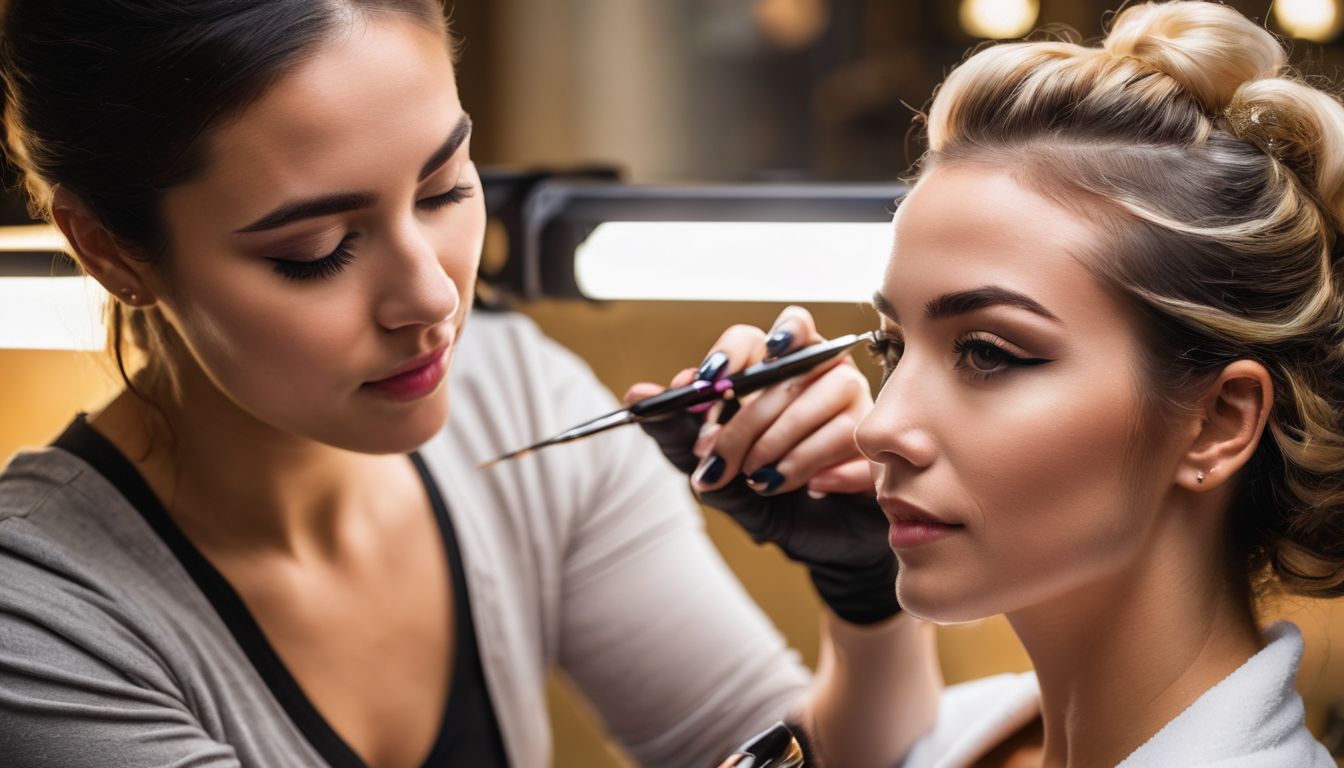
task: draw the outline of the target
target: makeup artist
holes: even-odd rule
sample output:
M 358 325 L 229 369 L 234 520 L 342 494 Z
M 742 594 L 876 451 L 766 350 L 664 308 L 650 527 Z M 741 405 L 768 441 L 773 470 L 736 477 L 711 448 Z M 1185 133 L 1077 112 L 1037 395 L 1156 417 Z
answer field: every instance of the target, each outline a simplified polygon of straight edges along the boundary
M 1 55 L 9 158 L 23 175 L 34 209 L 60 226 L 82 267 L 110 293 L 112 346 L 126 389 L 95 414 L 77 416 L 52 446 L 19 454 L 0 476 L 0 755 L 5 766 L 545 766 L 552 760 L 544 687 L 553 664 L 573 679 L 629 753 L 645 765 L 710 766 L 775 719 L 791 718 L 837 766 L 888 765 L 931 720 L 931 711 L 901 706 L 935 689 L 937 675 L 918 648 L 930 643 L 897 608 L 880 512 L 846 493 L 872 489 L 851 429 L 872 403 L 860 377 L 844 362 L 762 393 L 704 436 L 718 445 L 697 484 L 732 483 L 739 495 L 720 501 L 753 532 L 809 565 L 828 605 L 824 658 L 814 683 L 709 545 L 685 483 L 639 430 L 629 429 L 479 471 L 478 461 L 610 409 L 613 400 L 579 361 L 517 315 L 468 314 L 485 223 L 478 178 L 470 157 L 471 122 L 457 96 L 450 39 L 440 4 L 431 0 L 12 0 L 5 4 Z M 704 379 L 817 339 L 807 313 L 791 311 L 767 346 L 760 331 L 731 329 L 698 374 Z M 694 452 L 698 426 L 673 441 L 668 448 Z M 909 712 L 896 728 L 886 713 Z

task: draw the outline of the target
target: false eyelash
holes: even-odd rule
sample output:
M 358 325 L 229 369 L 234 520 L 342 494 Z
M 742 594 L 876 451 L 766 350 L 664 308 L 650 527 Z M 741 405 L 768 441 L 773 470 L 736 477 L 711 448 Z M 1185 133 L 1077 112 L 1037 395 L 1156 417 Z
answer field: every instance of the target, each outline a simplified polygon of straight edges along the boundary
M 1050 360 L 1043 358 L 1034 358 L 1019 356 L 1008 350 L 1005 346 L 990 338 L 975 334 L 971 334 L 957 339 L 952 348 L 957 358 L 956 367 L 966 375 L 982 381 L 992 377 L 1008 373 L 1015 368 L 1034 366 L 1050 362 Z M 1002 358 L 1002 365 L 991 371 L 980 370 L 968 364 L 967 358 L 975 349 L 991 351 Z
M 872 341 L 867 343 L 866 348 L 870 356 L 880 364 L 882 371 L 882 382 L 884 383 L 894 370 L 904 351 L 904 338 L 898 333 L 879 330 Z
M 350 244 L 358 237 L 355 233 L 346 235 L 331 254 L 319 259 L 310 261 L 280 259 L 276 258 L 270 259 L 273 263 L 276 272 L 287 279 L 298 281 L 304 281 L 329 278 L 339 273 L 354 260 L 354 255 L 349 249 Z
M 417 202 L 417 206 L 425 210 L 435 211 L 450 205 L 458 203 L 474 195 L 474 187 L 470 185 L 459 184 L 443 194 L 428 198 Z

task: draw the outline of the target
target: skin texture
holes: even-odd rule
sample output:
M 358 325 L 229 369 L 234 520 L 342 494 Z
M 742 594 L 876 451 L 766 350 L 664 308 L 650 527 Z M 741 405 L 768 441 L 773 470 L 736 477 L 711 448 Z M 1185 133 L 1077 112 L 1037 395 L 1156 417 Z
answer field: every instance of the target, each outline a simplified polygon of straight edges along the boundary
M 57 195 L 56 218 L 91 271 L 114 294 L 129 286 L 139 304 L 156 303 L 182 342 L 169 361 L 181 376 L 181 398 L 154 392 L 171 432 L 124 393 L 90 422 L 132 458 L 181 528 L 239 592 L 304 690 L 335 729 L 372 766 L 418 766 L 433 743 L 446 697 L 453 654 L 451 579 L 427 499 L 406 453 L 440 430 L 449 412 L 446 385 L 410 402 L 382 398 L 363 385 L 457 339 L 469 308 L 486 218 L 467 142 L 421 181 L 419 173 L 464 117 L 443 33 L 395 16 L 361 18 L 281 79 L 262 99 L 210 135 L 210 163 L 202 176 L 167 193 L 162 209 L 172 247 L 164 270 L 124 257 L 74 200 Z M 373 206 L 308 219 L 266 232 L 236 233 L 289 201 L 346 192 L 370 192 L 378 197 Z M 311 259 L 326 256 L 352 233 L 350 264 L 327 279 L 295 281 L 278 274 L 270 258 Z M 460 185 L 470 196 L 432 211 L 424 203 Z
M 904 347 L 872 410 L 855 433 L 862 451 L 877 465 L 876 490 L 890 520 L 922 514 L 953 526 L 931 541 L 895 547 L 901 566 L 897 595 L 908 612 L 940 622 L 962 622 L 1005 612 L 1030 653 L 1042 684 L 1042 732 L 1029 730 L 991 757 L 994 765 L 1041 752 L 1036 765 L 1114 765 L 1261 647 L 1244 584 L 1230 577 L 1219 546 L 1231 485 L 1227 483 L 1253 451 L 1268 411 L 1270 384 L 1262 366 L 1244 361 L 1232 364 L 1195 403 L 1190 413 L 1150 423 L 1142 410 L 1139 336 L 1128 310 L 1091 275 L 1078 255 L 1102 236 L 1091 223 L 1017 183 L 1008 173 L 991 167 L 955 166 L 930 170 L 903 203 L 896 218 L 893 254 L 877 301 L 886 330 L 904 335 Z M 1050 317 L 1009 302 L 930 318 L 939 297 L 993 286 L 1026 296 Z M 1145 430 L 1145 455 L 1130 456 L 1137 427 Z M 1215 469 L 1205 483 L 1195 481 L 1197 471 Z M 1045 362 L 1015 365 L 1010 357 Z

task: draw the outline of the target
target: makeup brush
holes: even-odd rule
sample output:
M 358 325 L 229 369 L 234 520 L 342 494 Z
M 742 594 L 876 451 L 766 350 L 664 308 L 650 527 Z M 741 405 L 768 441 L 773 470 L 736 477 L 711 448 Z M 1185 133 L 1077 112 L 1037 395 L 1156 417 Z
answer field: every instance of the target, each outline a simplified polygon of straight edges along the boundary
M 486 468 L 500 462 L 520 457 L 545 447 L 581 439 L 623 425 L 668 418 L 688 408 L 701 404 L 743 396 L 809 371 L 824 362 L 840 355 L 859 342 L 875 340 L 874 331 L 840 337 L 809 346 L 787 355 L 759 363 L 717 381 L 697 381 L 687 386 L 670 389 L 621 409 L 592 419 L 532 445 L 506 453 L 482 464 L 479 468 Z

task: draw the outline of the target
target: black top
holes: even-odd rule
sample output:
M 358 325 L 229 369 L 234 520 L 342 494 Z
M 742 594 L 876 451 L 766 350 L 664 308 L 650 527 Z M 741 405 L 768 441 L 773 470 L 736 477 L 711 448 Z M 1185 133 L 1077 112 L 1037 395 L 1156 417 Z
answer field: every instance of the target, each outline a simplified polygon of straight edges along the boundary
M 82 413 L 52 445 L 79 457 L 108 479 L 156 532 L 205 595 L 269 689 L 303 735 L 332 768 L 366 768 L 365 764 L 316 709 L 270 644 L 237 592 L 180 530 L 134 466 L 119 450 L 89 426 Z M 422 768 L 489 768 L 508 765 L 502 738 L 481 665 L 461 558 L 446 505 L 421 456 L 414 452 L 409 456 L 419 473 L 439 527 L 452 576 L 455 609 L 456 651 L 451 685 L 437 737 Z

